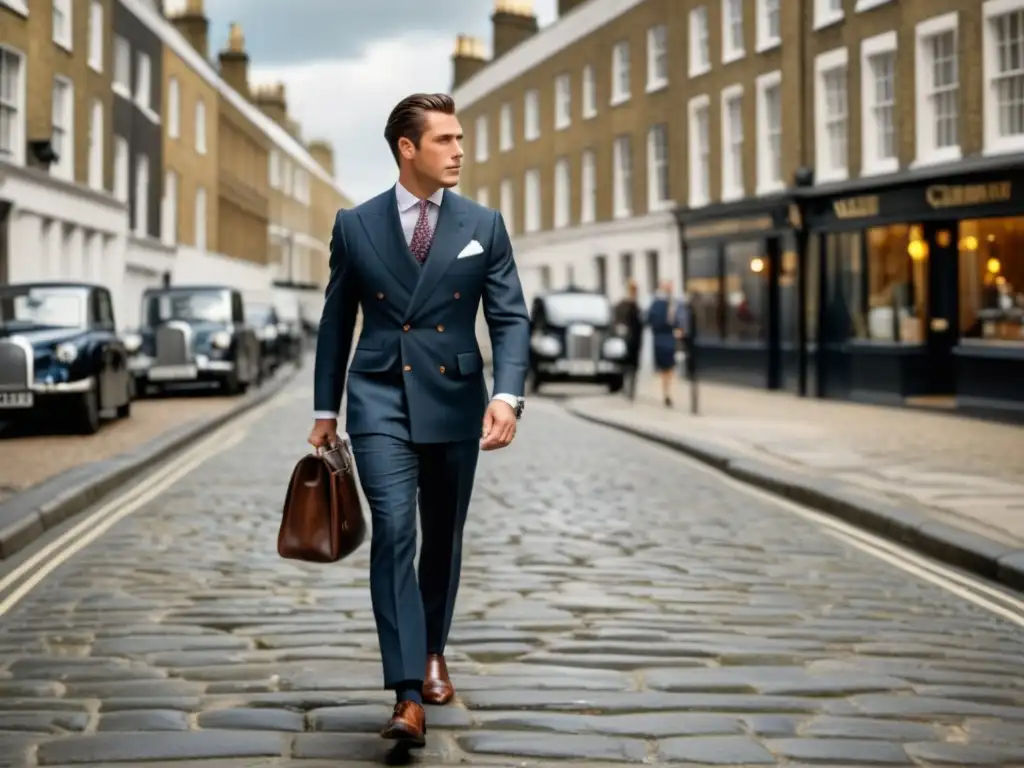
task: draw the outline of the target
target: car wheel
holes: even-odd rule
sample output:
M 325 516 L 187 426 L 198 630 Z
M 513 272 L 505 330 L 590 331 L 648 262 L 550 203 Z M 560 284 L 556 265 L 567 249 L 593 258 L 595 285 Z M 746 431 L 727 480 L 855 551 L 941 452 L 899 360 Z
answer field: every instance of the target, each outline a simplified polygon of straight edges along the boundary
M 608 389 L 610 393 L 618 393 L 624 388 L 624 376 L 617 376 L 608 381 Z
M 221 383 L 222 390 L 228 395 L 233 396 L 240 394 L 242 391 L 242 387 L 237 372 L 234 371 L 226 375 Z
M 95 380 L 93 380 L 94 386 L 82 395 L 77 407 L 76 422 L 78 432 L 87 435 L 95 434 L 100 429 L 100 412 L 99 395 Z

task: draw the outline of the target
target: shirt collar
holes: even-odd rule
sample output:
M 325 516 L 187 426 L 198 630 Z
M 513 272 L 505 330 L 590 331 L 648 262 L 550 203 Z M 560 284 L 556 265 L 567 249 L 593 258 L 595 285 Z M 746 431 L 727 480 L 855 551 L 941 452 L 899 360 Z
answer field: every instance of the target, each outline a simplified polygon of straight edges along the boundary
M 400 182 L 396 182 L 395 190 L 399 211 L 404 212 L 413 208 L 419 203 L 419 199 L 404 187 Z M 439 207 L 442 203 L 444 188 L 440 188 L 434 193 L 428 199 Z

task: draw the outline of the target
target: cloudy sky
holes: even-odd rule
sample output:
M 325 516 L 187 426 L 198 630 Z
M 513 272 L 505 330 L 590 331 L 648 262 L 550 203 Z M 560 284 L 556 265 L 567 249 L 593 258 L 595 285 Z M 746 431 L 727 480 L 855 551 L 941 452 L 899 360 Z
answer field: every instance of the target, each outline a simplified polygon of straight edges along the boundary
M 241 23 L 250 57 L 250 80 L 254 83 L 280 80 L 286 84 L 290 115 L 300 121 L 304 138 L 327 138 L 335 147 L 336 174 L 344 190 L 358 203 L 394 183 L 395 166 L 382 134 L 388 112 L 401 97 L 416 91 L 449 91 L 451 86 L 451 55 L 456 34 L 478 35 L 489 49 L 492 0 L 237 0 L 206 0 L 211 55 L 225 46 L 230 22 Z M 541 26 L 555 20 L 557 0 L 535 0 L 534 5 Z

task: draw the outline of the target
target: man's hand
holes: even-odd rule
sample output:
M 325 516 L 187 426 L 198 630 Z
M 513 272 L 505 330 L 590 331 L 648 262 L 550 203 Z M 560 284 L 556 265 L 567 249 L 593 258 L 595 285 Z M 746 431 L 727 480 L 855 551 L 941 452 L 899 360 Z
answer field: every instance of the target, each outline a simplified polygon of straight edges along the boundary
M 483 422 L 483 435 L 480 446 L 483 451 L 497 450 L 508 446 L 512 441 L 515 435 L 517 423 L 514 408 L 499 398 L 491 401 L 486 411 Z
M 309 444 L 316 448 L 327 448 L 337 443 L 337 419 L 316 419 L 313 426 L 308 439 Z

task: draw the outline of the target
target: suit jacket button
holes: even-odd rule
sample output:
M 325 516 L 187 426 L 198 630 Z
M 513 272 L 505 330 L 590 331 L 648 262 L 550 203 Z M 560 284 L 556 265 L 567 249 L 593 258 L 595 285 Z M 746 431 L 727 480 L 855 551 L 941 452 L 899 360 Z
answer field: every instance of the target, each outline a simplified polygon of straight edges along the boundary
M 405 325 L 403 325 L 403 331 L 407 332 L 410 330 L 410 326 L 407 324 Z
M 380 300 L 384 298 L 384 293 L 382 292 L 378 292 L 376 295 L 377 299 Z
M 446 369 L 443 365 L 439 367 L 439 370 L 441 374 L 444 374 Z
M 454 298 L 458 300 L 461 296 L 460 292 L 456 291 L 454 294 Z
M 408 372 L 412 370 L 411 365 L 404 365 L 403 371 Z
M 443 332 L 444 330 L 444 326 L 440 324 L 438 326 L 437 324 L 436 330 L 439 332 Z

